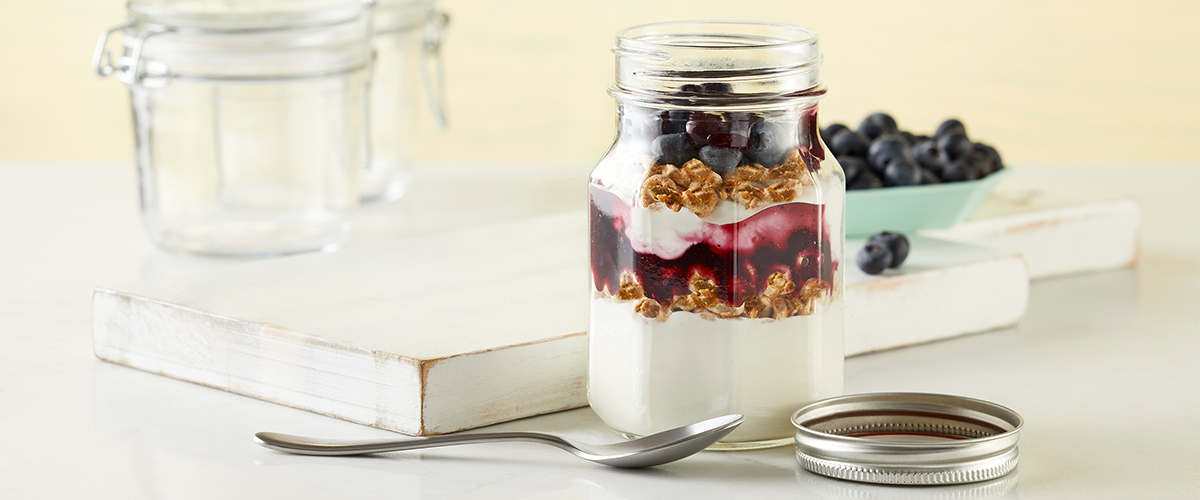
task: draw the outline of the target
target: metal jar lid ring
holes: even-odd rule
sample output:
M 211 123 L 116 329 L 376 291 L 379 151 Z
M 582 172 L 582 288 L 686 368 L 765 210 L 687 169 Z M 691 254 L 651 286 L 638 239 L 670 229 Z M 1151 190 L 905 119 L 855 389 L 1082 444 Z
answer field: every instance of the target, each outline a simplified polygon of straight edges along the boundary
M 1015 470 L 1018 455 L 1017 442 L 1023 420 L 1015 411 L 990 402 L 957 396 L 919 393 L 871 393 L 830 398 L 811 404 L 795 412 L 790 419 L 796 428 L 797 459 L 802 467 L 814 473 L 846 480 L 885 484 L 930 485 L 967 483 L 997 478 Z

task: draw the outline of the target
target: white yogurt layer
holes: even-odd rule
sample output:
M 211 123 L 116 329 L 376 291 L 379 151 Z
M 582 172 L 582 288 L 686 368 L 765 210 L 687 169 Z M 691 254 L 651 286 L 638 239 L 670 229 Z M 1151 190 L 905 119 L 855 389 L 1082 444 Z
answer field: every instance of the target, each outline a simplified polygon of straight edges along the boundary
M 747 417 L 744 423 L 723 441 L 740 442 L 788 438 L 794 431 L 788 418 L 792 412 L 808 403 L 841 394 L 843 380 L 842 330 L 843 312 L 840 297 L 815 314 L 775 320 L 746 318 L 707 320 L 695 313 L 673 312 L 664 323 L 635 315 L 632 301 L 616 302 L 606 298 L 592 298 L 590 321 L 590 359 L 589 396 L 593 409 L 612 429 L 642 436 L 726 414 L 739 413 Z

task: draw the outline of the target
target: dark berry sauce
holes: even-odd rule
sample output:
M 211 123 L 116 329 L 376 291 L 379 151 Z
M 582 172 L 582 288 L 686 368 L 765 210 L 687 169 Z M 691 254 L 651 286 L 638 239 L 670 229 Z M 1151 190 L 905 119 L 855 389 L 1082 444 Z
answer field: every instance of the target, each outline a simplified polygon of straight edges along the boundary
M 735 307 L 766 289 L 768 277 L 773 273 L 782 272 L 799 286 L 812 278 L 819 278 L 831 285 L 834 266 L 831 257 L 828 225 L 825 221 L 822 205 L 800 202 L 788 203 L 772 206 L 736 223 L 709 226 L 681 255 L 671 258 L 636 251 L 626 232 L 631 208 L 614 194 L 596 185 L 590 185 L 591 268 L 595 289 L 614 293 L 620 288 L 620 275 L 625 272 L 633 274 L 642 286 L 646 296 L 668 306 L 674 297 L 689 294 L 688 281 L 697 274 L 714 282 L 722 302 Z

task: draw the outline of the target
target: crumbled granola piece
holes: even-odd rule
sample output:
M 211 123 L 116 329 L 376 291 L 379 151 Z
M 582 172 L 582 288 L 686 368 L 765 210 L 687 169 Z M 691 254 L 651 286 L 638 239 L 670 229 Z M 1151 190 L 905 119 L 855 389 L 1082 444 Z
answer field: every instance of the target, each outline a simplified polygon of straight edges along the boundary
M 698 293 L 710 291 L 715 291 L 717 288 L 713 281 L 705 278 L 698 273 L 690 279 L 688 289 L 694 293 Z
M 650 168 L 642 185 L 640 200 L 643 206 L 650 207 L 660 202 L 676 213 L 684 206 L 700 217 L 706 217 L 715 210 L 719 201 L 727 196 L 723 178 L 697 159 L 692 159 L 679 168 L 673 165 L 655 165 Z
M 767 283 L 767 287 L 763 292 L 763 296 L 769 298 L 778 298 L 790 294 L 796 290 L 795 284 L 781 272 L 775 272 L 768 277 Z
M 771 302 L 766 298 L 758 296 L 754 296 L 747 299 L 743 305 L 743 309 L 746 316 L 750 318 L 771 318 L 774 311 Z
M 674 297 L 670 306 L 672 310 L 686 311 L 690 312 L 696 309 L 696 305 L 692 299 L 692 295 L 680 295 Z
M 797 299 L 786 296 L 782 296 L 769 299 L 773 308 L 775 313 L 774 318 L 787 318 L 796 315 L 798 308 Z
M 697 159 L 692 159 L 685 163 L 680 169 L 687 174 L 691 180 L 698 180 L 707 178 L 716 173 L 701 161 Z
M 720 298 L 718 294 L 716 284 L 696 273 L 689 283 L 689 290 L 693 291 L 690 296 L 692 302 L 696 308 L 702 308 L 706 309 L 714 306 L 720 303 Z
M 649 207 L 659 203 L 663 204 L 673 211 L 678 212 L 682 205 L 677 186 L 664 174 L 659 174 L 648 177 L 644 182 L 642 186 L 640 200 L 643 206 Z
M 817 302 L 819 302 L 825 293 L 826 289 L 826 283 L 818 278 L 811 278 L 805 282 L 801 289 L 799 298 L 797 301 L 797 315 L 810 315 L 814 313 Z
M 648 298 L 643 298 L 634 307 L 635 312 L 646 318 L 657 319 L 662 311 L 661 305 L 655 300 Z
M 769 170 L 761 165 L 757 164 L 749 164 L 741 166 L 734 170 L 735 178 L 742 182 L 757 182 L 765 179 Z
M 767 185 L 764 189 L 764 198 L 772 202 L 776 203 L 789 201 L 795 199 L 798 194 L 798 188 L 799 181 L 795 179 L 785 178 L 779 178 L 768 181 Z
M 804 316 L 812 315 L 815 311 L 816 301 L 808 301 L 801 299 L 794 300 L 795 308 L 795 315 Z
M 641 285 L 637 283 L 636 279 L 631 273 L 623 272 L 620 278 L 620 288 L 616 296 L 620 300 L 630 300 L 639 299 L 644 297 L 644 291 Z
M 826 283 L 822 280 L 818 278 L 809 278 L 801 288 L 800 298 L 807 301 L 819 301 L 826 292 Z
M 683 169 L 674 165 L 666 165 L 663 169 L 662 175 L 674 183 L 676 187 L 683 189 L 690 185 L 692 180 L 690 175 Z
M 723 303 L 718 303 L 707 308 L 707 311 L 716 315 L 724 319 L 732 318 L 740 316 L 742 312 L 741 308 L 736 308 Z
M 750 209 L 756 208 L 760 203 L 766 199 L 766 195 L 763 190 L 755 186 L 753 182 L 740 182 L 732 191 L 731 198 L 734 198 L 734 201 L 740 202 L 745 208 Z

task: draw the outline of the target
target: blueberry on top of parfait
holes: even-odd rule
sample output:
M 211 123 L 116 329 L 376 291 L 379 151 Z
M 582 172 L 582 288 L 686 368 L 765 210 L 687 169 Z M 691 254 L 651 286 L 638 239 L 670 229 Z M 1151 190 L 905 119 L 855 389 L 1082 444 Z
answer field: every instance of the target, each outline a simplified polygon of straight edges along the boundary
M 679 166 L 696 157 L 698 153 L 697 149 L 692 143 L 686 133 L 674 133 L 672 134 L 666 134 L 658 137 L 651 142 L 651 153 L 659 164 L 666 164 Z
M 750 161 L 769 168 L 775 167 L 783 163 L 787 154 L 795 145 L 787 143 L 783 127 L 776 123 L 765 121 L 751 125 L 749 147 L 745 154 Z

